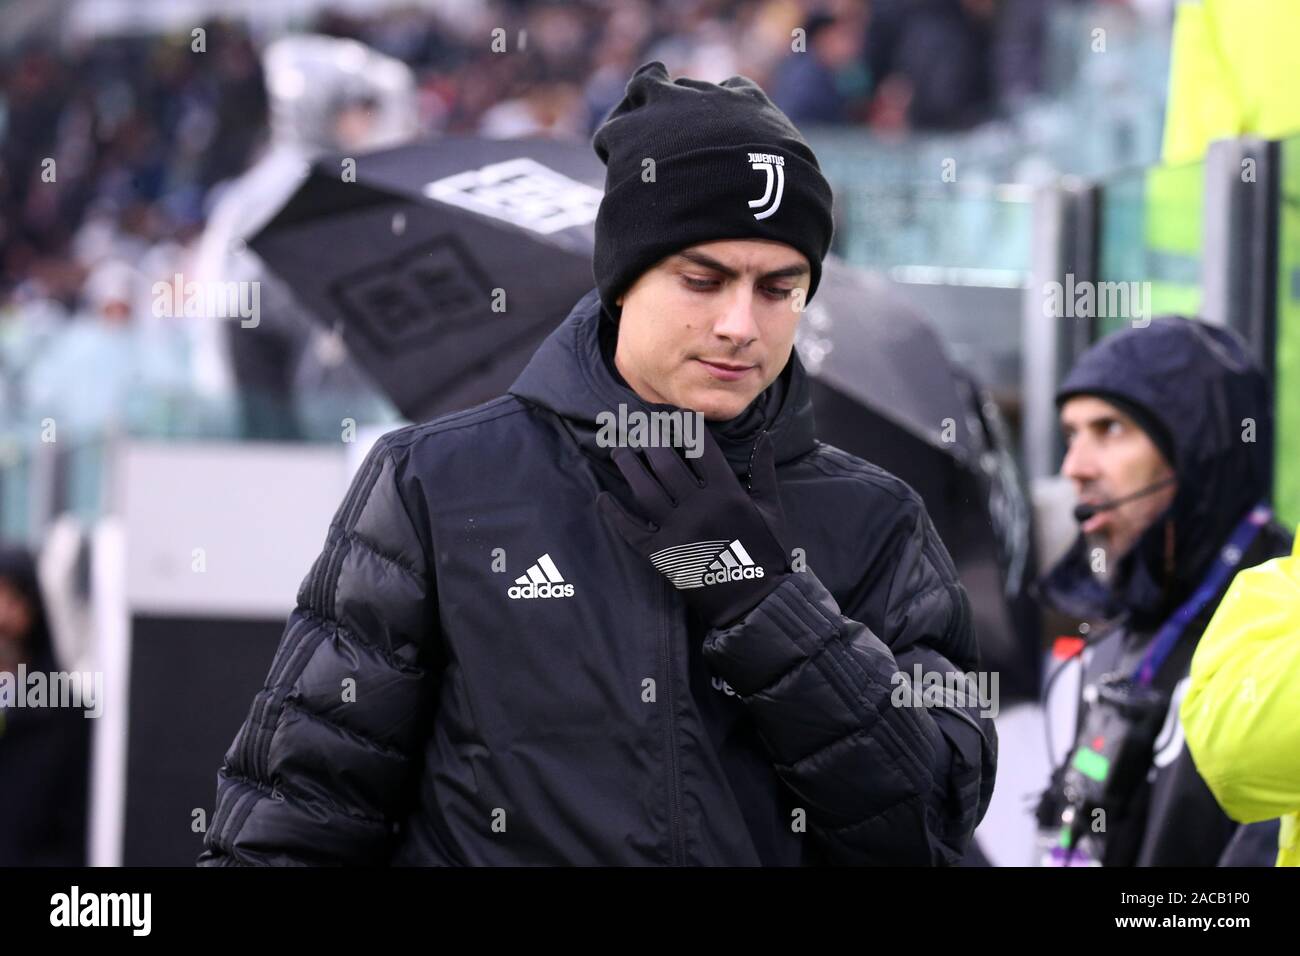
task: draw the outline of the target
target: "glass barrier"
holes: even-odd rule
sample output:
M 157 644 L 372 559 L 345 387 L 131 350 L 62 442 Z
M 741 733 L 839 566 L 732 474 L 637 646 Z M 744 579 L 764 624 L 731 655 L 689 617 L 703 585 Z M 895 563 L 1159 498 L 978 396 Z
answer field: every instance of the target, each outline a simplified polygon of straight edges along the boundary
M 19 543 L 27 541 L 29 536 L 30 490 L 30 462 L 17 442 L 9 436 L 0 436 L 0 541 L 8 543 Z
M 1032 189 L 1018 186 L 946 184 L 936 183 L 882 188 L 873 184 L 840 190 L 844 232 L 838 251 L 849 263 L 890 273 L 901 280 L 938 281 L 959 285 L 1021 286 L 1028 280 L 1032 223 Z
M 82 405 L 59 406 L 38 416 L 34 410 L 9 407 L 0 426 L 0 540 L 30 541 L 42 531 L 38 525 L 54 515 L 69 513 L 88 525 L 112 506 L 107 496 L 108 468 L 114 443 L 121 439 L 236 441 L 269 440 L 324 444 L 349 440 L 347 436 L 374 424 L 396 427 L 407 423 L 385 399 L 371 395 L 362 400 L 340 396 L 321 396 L 300 404 L 292 419 L 284 414 L 282 403 L 245 391 L 238 396 L 215 397 L 173 387 L 152 389 L 142 387 L 134 390 L 118 407 L 101 409 L 102 417 L 92 418 Z
M 1100 199 L 1099 282 L 1096 297 L 1097 332 L 1101 337 L 1137 319 L 1165 313 L 1198 314 L 1201 307 L 1201 223 L 1204 185 L 1204 163 L 1173 166 L 1160 166 L 1118 173 L 1102 183 Z

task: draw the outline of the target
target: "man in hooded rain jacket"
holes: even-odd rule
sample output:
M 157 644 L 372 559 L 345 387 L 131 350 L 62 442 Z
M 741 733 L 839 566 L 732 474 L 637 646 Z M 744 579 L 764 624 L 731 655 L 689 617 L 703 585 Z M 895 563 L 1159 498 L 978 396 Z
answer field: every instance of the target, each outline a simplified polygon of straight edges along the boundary
M 1075 743 L 1061 761 L 1038 809 L 1045 836 L 1060 835 L 1042 862 L 1060 865 L 1216 865 L 1238 827 L 1220 808 L 1186 748 L 1178 714 L 1196 644 L 1235 572 L 1289 551 L 1291 537 L 1268 512 L 1273 417 L 1266 380 L 1236 333 L 1192 319 L 1165 317 L 1109 335 L 1082 355 L 1057 392 L 1057 404 L 1068 447 L 1061 469 L 1079 492 L 1081 532 L 1070 552 L 1040 581 L 1042 597 L 1059 611 L 1089 625 L 1085 646 L 1066 666 L 1082 666 Z

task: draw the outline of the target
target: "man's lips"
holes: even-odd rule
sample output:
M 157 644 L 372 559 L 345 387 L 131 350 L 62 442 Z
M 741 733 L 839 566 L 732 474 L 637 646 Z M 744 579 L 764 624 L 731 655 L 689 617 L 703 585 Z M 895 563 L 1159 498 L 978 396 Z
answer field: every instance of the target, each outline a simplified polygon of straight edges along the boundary
M 735 381 L 741 379 L 757 366 L 727 362 L 722 362 L 696 358 L 709 373 L 720 380 L 727 381 Z
M 1103 511 L 1095 514 L 1086 521 L 1080 526 L 1080 530 L 1086 534 L 1090 534 L 1099 530 L 1108 523 L 1110 515 L 1110 511 Z
M 1104 509 L 1096 512 L 1080 525 L 1080 529 L 1084 534 L 1096 532 L 1107 523 L 1111 513 L 1111 509 Z M 1103 504 L 1107 499 L 1092 497 L 1083 497 L 1078 500 L 1077 504 L 1095 507 Z

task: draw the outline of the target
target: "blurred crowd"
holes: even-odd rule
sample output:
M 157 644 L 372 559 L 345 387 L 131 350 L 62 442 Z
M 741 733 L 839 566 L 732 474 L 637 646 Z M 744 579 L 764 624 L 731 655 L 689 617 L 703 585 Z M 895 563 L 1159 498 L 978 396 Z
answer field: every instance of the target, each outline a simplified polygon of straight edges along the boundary
M 713 0 L 657 4 L 595 1 L 578 3 L 514 2 L 485 7 L 467 21 L 447 22 L 424 10 L 398 9 L 362 19 L 328 12 L 305 30 L 355 38 L 410 65 L 417 76 L 421 127 L 431 132 L 477 132 L 491 136 L 589 136 L 639 63 L 661 58 L 672 71 L 715 82 L 735 72 L 754 77 L 797 124 L 846 124 L 884 131 L 957 128 L 977 123 L 1042 83 L 1042 24 L 1048 8 L 1070 0 Z M 108 36 L 70 50 L 63 41 L 30 40 L 0 66 L 0 295 L 10 303 L 45 298 L 72 307 L 87 275 L 110 248 L 119 257 L 146 267 L 140 253 L 162 243 L 187 243 L 201 230 L 213 187 L 245 168 L 265 141 L 267 108 L 257 39 L 240 23 L 205 23 L 205 52 L 194 55 L 191 34 Z

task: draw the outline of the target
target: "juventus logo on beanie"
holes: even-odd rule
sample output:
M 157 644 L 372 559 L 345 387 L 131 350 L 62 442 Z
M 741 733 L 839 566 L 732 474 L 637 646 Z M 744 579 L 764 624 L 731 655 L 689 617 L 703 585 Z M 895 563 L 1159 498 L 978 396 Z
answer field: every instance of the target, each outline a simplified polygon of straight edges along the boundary
M 615 319 L 621 314 L 615 300 L 643 273 L 665 257 L 697 243 L 731 239 L 765 239 L 785 243 L 805 254 L 811 267 L 811 281 L 805 303 L 812 300 L 833 235 L 832 192 L 809 145 L 785 115 L 750 78 L 735 75 L 718 84 L 685 78 L 670 81 L 664 63 L 654 60 L 639 67 L 628 82 L 623 100 L 612 110 L 593 137 L 593 147 L 607 168 L 605 192 L 596 218 L 593 272 L 606 313 Z

